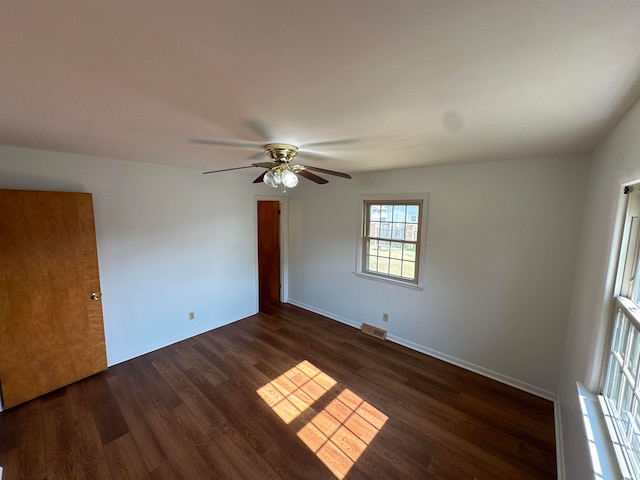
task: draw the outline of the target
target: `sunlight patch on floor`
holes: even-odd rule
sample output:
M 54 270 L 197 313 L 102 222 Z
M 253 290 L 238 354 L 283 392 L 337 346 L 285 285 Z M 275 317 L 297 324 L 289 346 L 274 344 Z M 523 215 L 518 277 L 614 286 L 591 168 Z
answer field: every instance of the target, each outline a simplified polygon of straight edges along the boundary
M 307 361 L 303 361 L 274 380 L 261 387 L 257 392 L 260 396 L 280 417 L 285 423 L 289 424 L 336 384 L 337 382 Z
M 347 388 L 344 390 L 300 430 L 297 435 L 331 471 L 339 479 L 343 479 L 389 418 Z M 278 415 L 285 423 L 289 424 L 330 389 L 338 383 L 306 360 L 256 391 L 261 397 Z
M 325 464 L 337 478 L 341 479 L 345 477 L 348 472 L 365 450 L 386 422 L 388 417 L 346 388 L 334 400 L 299 431 L 298 435 L 305 443 Z

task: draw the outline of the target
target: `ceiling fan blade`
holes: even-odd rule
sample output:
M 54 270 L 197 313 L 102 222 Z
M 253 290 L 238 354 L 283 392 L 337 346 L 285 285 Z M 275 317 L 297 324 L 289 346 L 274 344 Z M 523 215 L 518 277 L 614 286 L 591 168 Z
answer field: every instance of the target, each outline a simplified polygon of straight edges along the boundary
M 203 174 L 207 174 L 223 172 L 228 171 L 244 169 L 248 168 L 252 168 L 255 166 L 253 165 L 248 165 L 250 166 L 237 167 L 224 169 L 209 171 L 203 172 Z
M 264 141 L 268 143 L 273 137 L 272 136 L 265 124 L 258 120 L 248 120 L 243 122 L 255 133 Z
M 299 170 L 298 175 L 302 176 L 318 184 L 325 184 L 329 181 L 325 179 L 305 170 Z
M 253 183 L 259 183 L 263 182 L 264 177 L 268 170 L 265 170 L 264 172 L 253 181 Z
M 261 162 L 259 163 L 252 163 L 252 166 L 257 167 L 270 169 L 277 165 L 273 162 Z
M 221 146 L 236 147 L 249 148 L 253 148 L 261 146 L 261 144 L 257 142 L 231 141 L 219 140 L 215 140 L 201 139 L 195 138 L 197 139 L 190 139 L 191 144 L 192 143 Z
M 299 150 L 298 152 L 298 156 L 301 157 L 306 157 L 318 160 L 324 161 L 332 159 L 335 160 L 335 157 L 314 152 L 310 152 L 305 150 Z
M 339 140 L 320 142 L 306 143 L 302 145 L 303 149 L 307 147 L 315 147 L 332 146 L 347 145 L 356 143 L 360 140 L 357 139 L 343 139 Z
M 316 167 L 304 165 L 304 169 L 313 171 L 332 175 L 337 176 L 344 178 L 351 179 L 352 177 L 348 174 L 341 172 L 334 171 Z

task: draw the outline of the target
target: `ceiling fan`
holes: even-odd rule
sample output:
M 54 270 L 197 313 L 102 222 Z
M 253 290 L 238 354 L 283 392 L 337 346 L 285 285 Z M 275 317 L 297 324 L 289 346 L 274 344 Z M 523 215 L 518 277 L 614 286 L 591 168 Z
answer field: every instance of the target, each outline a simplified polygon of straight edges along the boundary
M 252 163 L 251 165 L 204 172 L 203 173 L 208 174 L 257 167 L 266 169 L 266 171 L 256 178 L 253 183 L 259 183 L 263 182 L 268 185 L 275 188 L 281 187 L 283 192 L 288 188 L 294 188 L 298 183 L 298 175 L 319 184 L 325 184 L 329 181 L 311 172 L 316 172 L 351 179 L 349 174 L 311 166 L 291 163 L 298 152 L 298 147 L 290 144 L 278 143 L 269 143 L 263 146 L 264 152 L 271 161 L 265 162 Z M 304 152 L 305 155 L 325 158 L 324 156 Z M 239 142 L 228 142 L 228 146 L 240 146 Z M 209 141 L 203 140 L 196 143 L 214 143 L 213 141 Z M 220 145 L 224 143 L 215 141 L 215 144 Z

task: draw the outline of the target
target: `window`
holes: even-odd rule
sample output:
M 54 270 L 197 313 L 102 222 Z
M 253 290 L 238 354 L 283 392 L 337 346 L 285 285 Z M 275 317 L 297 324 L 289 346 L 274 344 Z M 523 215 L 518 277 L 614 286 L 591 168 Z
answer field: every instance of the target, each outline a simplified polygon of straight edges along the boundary
M 608 423 L 609 428 L 624 478 L 640 478 L 640 324 L 640 190 L 637 185 L 635 189 L 627 187 L 628 204 L 622 239 L 621 252 L 618 267 L 616 290 L 617 294 L 612 319 L 613 330 L 611 338 L 608 363 L 602 395 L 600 399 L 605 416 L 611 419 Z
M 426 194 L 406 195 L 364 196 L 360 197 L 361 206 L 360 229 L 358 248 L 357 275 L 422 288 L 421 273 L 424 232 L 426 213 Z

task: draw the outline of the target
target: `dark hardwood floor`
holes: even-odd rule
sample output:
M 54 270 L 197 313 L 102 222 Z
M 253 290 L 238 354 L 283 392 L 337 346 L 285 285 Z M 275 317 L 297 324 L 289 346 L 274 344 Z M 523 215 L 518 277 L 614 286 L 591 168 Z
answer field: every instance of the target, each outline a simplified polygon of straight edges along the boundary
M 395 479 L 536 480 L 556 478 L 553 403 L 392 343 L 365 336 L 355 329 L 289 305 L 283 305 L 280 311 L 270 316 L 256 315 L 115 366 L 99 374 L 0 414 L 0 464 L 4 469 L 4 479 L 238 479 L 299 478 Z

